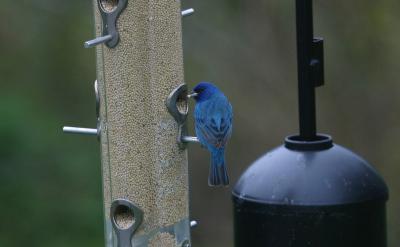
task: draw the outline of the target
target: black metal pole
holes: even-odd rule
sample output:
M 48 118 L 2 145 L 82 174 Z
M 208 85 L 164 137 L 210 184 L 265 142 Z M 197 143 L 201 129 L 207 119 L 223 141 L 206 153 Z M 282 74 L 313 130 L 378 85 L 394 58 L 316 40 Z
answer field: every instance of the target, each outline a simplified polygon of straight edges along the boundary
M 313 33 L 313 19 L 312 0 L 296 0 L 296 15 L 297 37 L 298 68 L 298 75 L 299 113 L 300 135 L 301 140 L 306 141 L 310 141 L 315 140 L 316 136 L 315 89 L 315 83 L 313 80 L 312 68 L 311 63 L 312 59 Z

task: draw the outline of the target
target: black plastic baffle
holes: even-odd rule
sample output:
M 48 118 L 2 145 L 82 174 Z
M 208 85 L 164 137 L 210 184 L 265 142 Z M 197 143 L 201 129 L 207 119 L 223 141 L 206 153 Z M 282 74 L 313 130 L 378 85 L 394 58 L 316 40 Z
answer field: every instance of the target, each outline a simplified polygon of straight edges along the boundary
M 316 134 L 315 111 L 315 87 L 323 84 L 323 55 L 322 39 L 313 39 L 312 16 L 312 0 L 296 0 L 296 7 L 298 61 L 300 134 L 287 137 L 283 145 L 269 152 L 260 158 L 247 169 L 236 184 L 232 193 L 234 209 L 234 239 L 236 247 L 363 247 L 386 247 L 386 202 L 388 198 L 388 190 L 384 181 L 373 168 L 362 158 L 345 148 L 333 143 L 332 139 L 329 135 Z

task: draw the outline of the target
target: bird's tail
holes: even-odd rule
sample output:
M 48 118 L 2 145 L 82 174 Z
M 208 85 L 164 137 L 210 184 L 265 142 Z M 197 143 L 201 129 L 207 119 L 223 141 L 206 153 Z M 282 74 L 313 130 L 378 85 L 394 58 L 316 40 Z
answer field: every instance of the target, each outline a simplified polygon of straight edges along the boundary
M 209 175 L 209 186 L 219 186 L 221 185 L 225 186 L 229 185 L 229 178 L 227 172 L 226 165 L 225 167 L 224 149 L 216 149 L 218 150 L 213 150 L 211 153 L 211 165 Z

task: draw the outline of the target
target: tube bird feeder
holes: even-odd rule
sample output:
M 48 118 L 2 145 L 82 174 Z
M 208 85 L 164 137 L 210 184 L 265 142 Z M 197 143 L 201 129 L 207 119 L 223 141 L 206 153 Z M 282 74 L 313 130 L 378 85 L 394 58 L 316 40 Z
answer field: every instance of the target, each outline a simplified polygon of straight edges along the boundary
M 236 247 L 254 246 L 277 247 L 352 247 L 356 246 L 371 247 L 386 247 L 386 202 L 388 198 L 388 190 L 384 181 L 367 161 L 349 150 L 334 143 L 331 136 L 316 133 L 315 100 L 315 87 L 323 85 L 324 80 L 323 63 L 323 40 L 313 38 L 312 0 L 296 0 L 297 47 L 298 53 L 298 77 L 300 133 L 286 138 L 283 145 L 267 153 L 252 164 L 239 179 L 232 192 L 234 211 L 234 239 Z
M 93 0 L 94 5 L 96 38 L 85 43 L 85 47 L 96 46 L 98 91 L 100 107 L 99 112 L 99 133 L 101 146 L 102 162 L 106 247 L 140 247 L 144 246 L 183 247 L 190 247 L 189 197 L 187 151 L 179 146 L 176 138 L 179 126 L 164 104 L 169 93 L 184 82 L 181 23 L 182 14 L 179 1 L 157 0 Z

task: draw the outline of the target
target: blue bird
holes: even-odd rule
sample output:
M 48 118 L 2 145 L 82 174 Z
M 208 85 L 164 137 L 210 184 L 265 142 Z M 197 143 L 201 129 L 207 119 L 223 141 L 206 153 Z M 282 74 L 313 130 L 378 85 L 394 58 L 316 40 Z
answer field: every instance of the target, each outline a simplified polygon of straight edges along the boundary
M 193 90 L 193 94 L 189 95 L 189 97 L 193 97 L 196 101 L 194 117 L 195 117 L 195 128 L 196 134 L 201 144 L 208 149 L 211 154 L 211 165 L 209 175 L 208 184 L 211 186 L 215 186 L 222 185 L 226 186 L 229 184 L 229 180 L 225 163 L 225 146 L 232 133 L 232 120 L 233 114 L 232 107 L 225 95 L 214 85 L 212 83 L 204 82 L 200 82 Z

